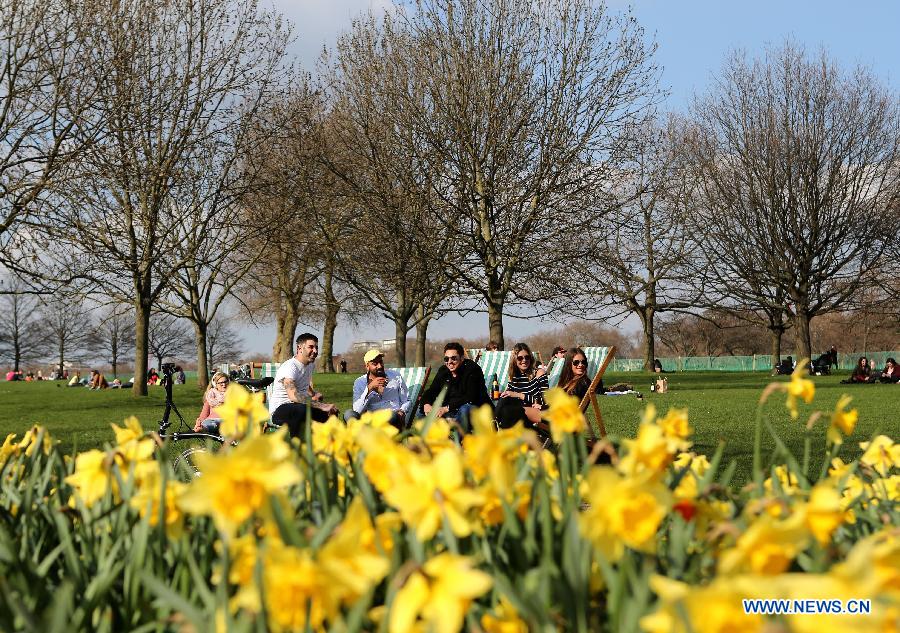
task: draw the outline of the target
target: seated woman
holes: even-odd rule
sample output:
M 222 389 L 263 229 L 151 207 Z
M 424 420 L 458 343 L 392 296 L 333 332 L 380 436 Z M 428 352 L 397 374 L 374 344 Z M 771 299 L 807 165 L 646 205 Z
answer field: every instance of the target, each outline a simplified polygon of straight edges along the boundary
M 96 371 L 92 371 L 92 376 L 89 385 L 89 389 L 94 390 L 106 389 L 109 388 L 109 384 L 102 372 Z
M 148 370 L 147 385 L 155 385 L 159 383 L 160 379 L 157 371 L 153 368 Z
M 544 370 L 535 370 L 535 359 L 527 344 L 519 343 L 514 346 L 509 369 L 509 380 L 506 390 L 502 392 L 495 411 L 497 421 L 501 428 L 509 428 L 524 420 L 526 427 L 533 428 L 536 423 L 540 421 L 541 410 L 544 405 L 543 393 L 548 389 L 548 379 Z
M 203 408 L 200 415 L 197 419 L 194 426 L 194 431 L 198 432 L 202 430 L 211 433 L 217 433 L 221 420 L 221 416 L 217 413 L 216 408 L 224 404 L 226 391 L 230 380 L 228 375 L 222 372 L 215 372 L 204 395 L 204 401 Z
M 587 368 L 587 360 L 585 352 L 580 347 L 574 347 L 569 349 L 565 356 L 564 364 L 559 381 L 559 387 L 580 401 L 583 399 L 590 387 L 591 380 L 588 376 Z
M 879 377 L 880 382 L 885 383 L 896 383 L 900 382 L 900 368 L 894 358 L 891 357 L 886 360 L 886 364 L 884 369 L 881 373 Z
M 849 379 L 849 382 L 854 383 L 868 383 L 872 381 L 871 369 L 866 357 L 860 357 Z

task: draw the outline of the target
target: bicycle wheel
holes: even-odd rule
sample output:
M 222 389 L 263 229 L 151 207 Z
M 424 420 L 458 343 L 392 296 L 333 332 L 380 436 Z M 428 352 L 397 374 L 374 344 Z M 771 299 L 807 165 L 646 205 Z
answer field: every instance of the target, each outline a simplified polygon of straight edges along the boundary
M 219 450 L 221 443 L 210 437 L 192 437 L 190 438 L 180 438 L 176 440 L 169 440 L 168 454 L 170 455 L 170 463 L 175 476 L 178 480 L 188 483 L 202 475 L 201 471 L 196 462 L 196 455 L 203 453 L 213 453 Z

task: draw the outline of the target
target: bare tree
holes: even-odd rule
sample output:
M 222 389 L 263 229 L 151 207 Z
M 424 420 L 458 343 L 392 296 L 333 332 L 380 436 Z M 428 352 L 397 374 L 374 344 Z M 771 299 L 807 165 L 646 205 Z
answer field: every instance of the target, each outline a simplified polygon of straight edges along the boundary
M 169 285 L 169 278 L 156 272 L 164 260 L 172 271 L 185 265 L 184 255 L 176 255 L 173 242 L 180 237 L 177 227 L 182 200 L 175 194 L 189 185 L 198 149 L 229 131 L 255 103 L 267 98 L 269 88 L 277 79 L 287 35 L 277 17 L 259 11 L 255 1 L 221 0 L 177 0 L 162 3 L 131 0 L 95 11 L 88 44 L 87 79 L 98 87 L 105 132 L 102 142 L 94 144 L 79 163 L 78 186 L 59 193 L 63 199 L 49 224 L 52 239 L 69 239 L 84 255 L 85 268 L 79 272 L 115 300 L 132 302 L 135 312 L 135 395 L 147 395 L 148 326 L 151 310 Z
M 258 182 L 245 206 L 245 224 L 249 231 L 241 247 L 252 253 L 262 253 L 259 265 L 251 267 L 241 287 L 241 295 L 253 322 L 275 321 L 276 337 L 273 347 L 273 359 L 281 362 L 293 354 L 295 330 L 301 321 L 308 323 L 319 320 L 319 313 L 311 314 L 307 306 L 307 292 L 322 270 L 322 252 L 334 246 L 324 241 L 316 231 L 316 207 L 320 202 L 321 189 L 318 180 L 322 170 L 317 158 L 319 137 L 318 131 L 324 107 L 320 95 L 306 79 L 300 78 L 294 84 L 290 94 L 269 104 L 259 115 L 257 125 L 270 128 L 274 133 L 265 132 L 270 143 L 248 159 L 256 162 L 255 173 Z
M 0 358 L 11 361 L 14 371 L 19 371 L 23 362 L 46 356 L 46 335 L 36 311 L 38 300 L 33 294 L 23 294 L 20 290 L 23 285 L 14 278 L 5 282 L 0 282 L 0 329 Z
M 537 3 L 526 0 L 424 0 L 403 24 L 410 34 L 404 51 L 390 62 L 415 61 L 425 99 L 414 99 L 409 91 L 397 91 L 398 112 L 412 129 L 411 146 L 426 171 L 438 174 L 432 189 L 440 198 L 444 219 L 457 224 L 450 242 L 465 256 L 460 263 L 435 261 L 434 268 L 445 268 L 487 312 L 491 339 L 504 344 L 502 317 L 507 306 L 544 299 L 556 291 L 542 281 L 567 267 L 576 252 L 563 246 L 579 235 L 590 234 L 604 213 L 603 189 L 630 151 L 627 131 L 648 114 L 657 94 L 657 71 L 649 61 L 653 51 L 632 16 L 610 14 L 602 3 L 591 0 L 553 0 Z
M 644 336 L 644 368 L 651 370 L 655 357 L 655 339 L 654 320 L 659 314 L 675 310 L 683 310 L 696 306 L 703 295 L 703 271 L 692 265 L 696 260 L 697 245 L 686 230 L 686 219 L 691 211 L 692 176 L 680 148 L 680 123 L 671 117 L 665 125 L 648 124 L 635 131 L 636 154 L 617 178 L 616 194 L 620 202 L 611 206 L 606 222 L 594 236 L 575 241 L 574 249 L 582 254 L 573 267 L 575 274 L 566 277 L 572 283 L 562 295 L 561 311 L 577 316 L 611 312 L 614 317 L 629 313 L 637 315 L 640 319 Z
M 217 317 L 210 322 L 206 339 L 207 348 L 206 352 L 209 359 L 209 367 L 212 368 L 221 363 L 238 359 L 243 352 L 243 341 L 228 318 Z
M 161 371 L 163 360 L 168 359 L 179 359 L 191 354 L 194 348 L 195 339 L 186 320 L 166 313 L 154 313 L 150 319 L 148 333 L 148 344 L 150 353 L 157 361 L 157 370 Z M 135 367 L 135 376 L 137 381 L 138 367 Z
M 90 345 L 94 352 L 101 355 L 104 360 L 110 364 L 114 378 L 118 377 L 118 367 L 121 363 L 131 360 L 134 349 L 134 324 L 133 313 L 128 305 L 112 305 L 103 310 L 99 316 L 99 321 L 92 333 Z
M 694 103 L 697 133 L 693 150 L 704 201 L 696 207 L 697 234 L 715 260 L 718 279 L 726 294 L 740 304 L 784 310 L 795 326 L 800 358 L 811 356 L 810 319 L 841 308 L 868 280 L 870 271 L 877 267 L 889 239 L 896 235 L 896 217 L 891 215 L 900 194 L 900 110 L 897 99 L 865 68 L 843 73 L 824 51 L 810 58 L 803 49 L 789 43 L 752 62 L 738 53 L 728 60 L 716 78 L 713 89 Z
M 67 361 L 77 361 L 85 359 L 89 354 L 91 338 L 94 328 L 93 320 L 80 295 L 61 293 L 57 293 L 51 297 L 42 298 L 39 311 L 45 331 L 45 344 L 53 349 L 51 357 L 55 358 L 59 375 L 63 374 Z
M 19 223 L 34 216 L 48 187 L 61 181 L 63 168 L 91 142 L 95 120 L 84 114 L 94 98 L 94 84 L 83 74 L 87 58 L 87 45 L 83 38 L 84 16 L 91 13 L 90 4 L 79 6 L 66 2 L 42 2 L 38 0 L 0 0 L 0 151 L 0 253 L 11 268 L 20 270 L 31 261 L 25 256 L 34 248 L 28 234 L 17 231 Z

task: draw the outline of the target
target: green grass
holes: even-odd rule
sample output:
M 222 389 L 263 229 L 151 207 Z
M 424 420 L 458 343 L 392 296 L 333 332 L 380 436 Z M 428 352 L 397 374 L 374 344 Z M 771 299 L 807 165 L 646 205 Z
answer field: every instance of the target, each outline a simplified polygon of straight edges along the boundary
M 644 394 L 643 402 L 632 396 L 602 397 L 600 403 L 607 431 L 615 437 L 634 437 L 645 402 L 652 402 L 662 414 L 670 407 L 688 407 L 696 451 L 712 456 L 720 440 L 726 442 L 724 464 L 736 460 L 735 483 L 743 483 L 749 479 L 751 470 L 754 424 L 759 398 L 765 386 L 773 379 L 763 374 L 707 372 L 669 374 L 669 394 L 650 394 L 650 374 L 623 373 L 606 375 L 606 385 L 627 381 Z M 4 383 L 0 385 L 0 440 L 8 433 L 21 433 L 35 423 L 46 425 L 65 451 L 97 447 L 113 438 L 109 423 L 120 423 L 127 415 L 137 415 L 145 429 L 155 428 L 163 410 L 164 392 L 160 387 L 150 387 L 150 397 L 134 398 L 129 390 L 112 390 L 93 392 L 83 388 L 67 388 L 60 382 Z M 841 448 L 840 456 L 846 460 L 859 456 L 859 443 L 881 432 L 900 440 L 900 385 L 839 385 L 840 376 L 814 377 L 817 389 L 813 405 L 801 405 L 800 420 L 792 421 L 784 405 L 784 395 L 776 392 L 764 406 L 763 412 L 798 459 L 802 459 L 805 421 L 814 410 L 831 411 L 842 393 L 852 395 L 861 416 L 856 431 Z M 353 375 L 316 375 L 315 383 L 329 401 L 344 409 L 350 407 Z M 187 421 L 192 422 L 201 409 L 201 391 L 194 385 L 175 386 L 174 400 Z M 824 456 L 826 418 L 819 421 L 811 433 L 811 472 L 817 472 Z M 764 435 L 763 457 L 771 456 L 775 444 Z

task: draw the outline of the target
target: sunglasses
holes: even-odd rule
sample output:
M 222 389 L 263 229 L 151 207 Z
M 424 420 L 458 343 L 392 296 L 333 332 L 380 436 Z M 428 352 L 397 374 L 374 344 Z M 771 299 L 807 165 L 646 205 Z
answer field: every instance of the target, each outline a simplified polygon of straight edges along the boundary
M 218 386 L 225 386 L 227 385 L 229 381 L 225 380 L 226 381 L 217 381 L 215 384 Z
M 518 355 L 520 356 L 516 356 L 516 360 L 519 361 L 530 360 L 530 356 L 524 355 Z
M 445 363 L 452 362 L 458 362 L 460 357 L 458 356 L 444 356 L 443 360 L 444 360 Z
M 573 360 L 572 363 L 573 366 L 587 366 L 587 361 L 577 360 Z

